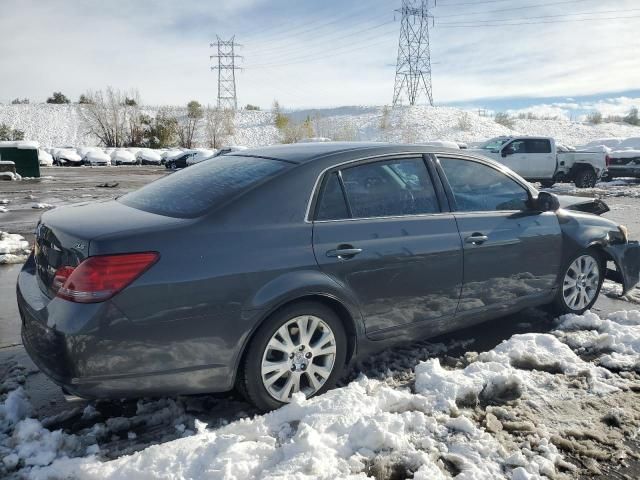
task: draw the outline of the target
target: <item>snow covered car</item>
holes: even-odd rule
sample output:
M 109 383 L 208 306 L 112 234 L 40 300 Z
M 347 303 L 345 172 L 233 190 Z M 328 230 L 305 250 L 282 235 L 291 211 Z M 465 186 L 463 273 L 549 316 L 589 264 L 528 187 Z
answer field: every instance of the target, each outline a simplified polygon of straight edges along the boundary
M 240 152 L 244 150 L 247 150 L 247 147 L 243 146 L 230 146 L 226 147 L 223 147 L 216 152 L 212 157 L 216 157 L 229 154 L 230 153 L 236 152 Z
M 106 166 L 111 165 L 111 157 L 100 149 L 91 149 L 86 152 L 83 158 L 83 164 L 90 166 Z
M 39 165 L 42 166 L 52 166 L 54 162 L 53 160 L 53 156 L 46 151 L 42 149 L 38 149 L 38 157 Z
M 549 305 L 559 312 L 580 313 L 594 305 L 605 277 L 621 283 L 625 293 L 639 281 L 640 245 L 628 240 L 626 228 L 602 217 L 560 208 L 556 195 L 539 191 L 500 163 L 457 150 L 426 146 L 334 142 L 275 146 L 238 152 L 200 163 L 111 201 L 61 207 L 43 214 L 36 230 L 35 248 L 18 276 L 17 294 L 24 346 L 37 365 L 67 392 L 88 398 L 145 396 L 229 391 L 236 387 L 260 409 L 272 409 L 290 401 L 298 390 L 310 398 L 331 388 L 349 363 L 395 344 L 411 342 L 531 307 Z
M 216 154 L 217 150 L 203 149 L 194 149 L 191 151 L 195 154 L 187 158 L 186 162 L 187 166 L 193 165 L 201 162 L 208 159 L 212 158 Z
M 62 166 L 80 166 L 83 164 L 82 157 L 77 153 L 75 149 L 67 148 L 61 149 L 55 149 L 53 156 L 54 164 Z
M 149 149 L 142 149 L 136 153 L 136 159 L 143 165 L 161 165 L 162 161 L 161 154 L 156 151 Z
M 172 170 L 181 169 L 188 167 L 188 160 L 193 156 L 197 155 L 198 152 L 189 150 L 184 152 L 181 154 L 167 159 L 165 163 L 165 168 Z
M 122 149 L 115 149 L 110 155 L 112 165 L 140 165 L 140 160 L 136 159 L 135 154 L 128 150 Z

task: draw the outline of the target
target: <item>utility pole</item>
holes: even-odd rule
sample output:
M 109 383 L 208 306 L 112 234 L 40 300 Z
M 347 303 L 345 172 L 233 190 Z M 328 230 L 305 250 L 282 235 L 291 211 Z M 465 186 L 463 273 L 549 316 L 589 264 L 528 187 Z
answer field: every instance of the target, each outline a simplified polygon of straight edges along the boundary
M 396 11 L 402 14 L 398 51 L 393 99 L 393 106 L 402 105 L 402 99 L 406 97 L 410 106 L 415 104 L 423 95 L 433 107 L 429 29 L 429 21 L 433 21 L 433 17 L 430 13 L 430 0 L 402 0 L 402 8 Z
M 210 43 L 210 48 L 217 47 L 217 54 L 210 56 L 210 60 L 217 58 L 217 65 L 211 67 L 211 70 L 217 70 L 218 74 L 218 85 L 217 108 L 222 109 L 237 110 L 237 101 L 235 75 L 235 71 L 241 69 L 235 65 L 236 58 L 242 58 L 235 54 L 235 47 L 239 47 L 242 45 L 235 43 L 235 35 L 228 41 L 221 40 L 219 36 L 216 36 L 217 40 L 216 43 Z

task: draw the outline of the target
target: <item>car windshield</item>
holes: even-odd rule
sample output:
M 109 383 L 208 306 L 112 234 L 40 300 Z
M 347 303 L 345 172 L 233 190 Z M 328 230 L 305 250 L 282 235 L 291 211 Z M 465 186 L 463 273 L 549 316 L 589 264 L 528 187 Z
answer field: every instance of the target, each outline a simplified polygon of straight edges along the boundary
M 168 175 L 135 191 L 120 197 L 118 201 L 128 206 L 160 215 L 183 218 L 194 218 L 202 215 L 218 204 L 246 190 L 257 183 L 276 174 L 287 167 L 287 163 L 277 160 L 226 155 L 225 156 L 201 162 L 173 174 Z
M 481 149 L 490 150 L 499 150 L 506 142 L 510 140 L 508 137 L 497 137 L 489 140 L 480 146 Z

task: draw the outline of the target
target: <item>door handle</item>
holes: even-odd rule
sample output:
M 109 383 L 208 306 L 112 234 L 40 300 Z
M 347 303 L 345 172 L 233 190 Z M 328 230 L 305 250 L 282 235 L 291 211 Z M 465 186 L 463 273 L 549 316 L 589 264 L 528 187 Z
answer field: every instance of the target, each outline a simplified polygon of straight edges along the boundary
M 340 246 L 339 248 L 327 251 L 326 254 L 327 257 L 335 257 L 341 259 L 347 259 L 352 258 L 357 255 L 361 253 L 363 250 L 359 248 L 354 248 L 350 246 Z
M 489 240 L 488 236 L 484 235 L 480 233 L 473 233 L 473 234 L 465 238 L 465 243 L 468 243 L 476 245 L 480 245 L 485 242 Z

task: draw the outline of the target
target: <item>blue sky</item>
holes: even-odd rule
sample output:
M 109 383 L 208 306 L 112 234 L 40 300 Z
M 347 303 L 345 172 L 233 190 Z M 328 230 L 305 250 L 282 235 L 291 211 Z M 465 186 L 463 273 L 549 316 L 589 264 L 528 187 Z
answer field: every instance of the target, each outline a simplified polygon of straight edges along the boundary
M 111 86 L 138 89 L 145 104 L 180 104 L 194 98 L 206 104 L 216 102 L 216 75 L 210 69 L 210 43 L 218 35 L 224 38 L 234 35 L 241 44 L 242 70 L 237 76 L 239 104 L 253 103 L 268 109 L 274 98 L 291 108 L 349 105 L 379 105 L 391 103 L 400 24 L 394 10 L 400 6 L 400 0 L 241 0 L 227 1 L 119 0 L 99 1 L 47 0 L 0 0 L 0 72 L 0 102 L 26 96 L 38 102 L 59 89 L 75 100 L 83 91 Z M 538 106 L 569 111 L 602 107 L 613 112 L 637 103 L 640 92 L 640 4 L 635 0 L 439 0 L 433 11 L 435 25 L 431 33 L 435 103 L 502 110 Z

